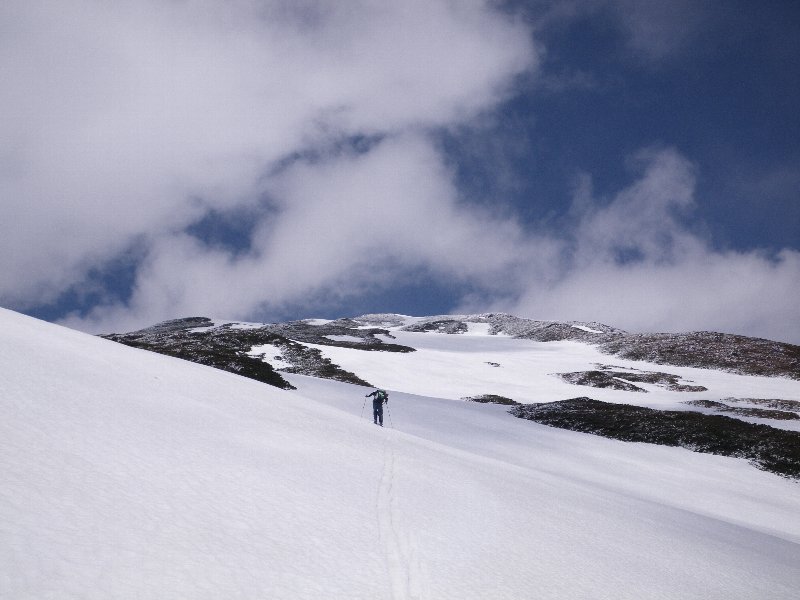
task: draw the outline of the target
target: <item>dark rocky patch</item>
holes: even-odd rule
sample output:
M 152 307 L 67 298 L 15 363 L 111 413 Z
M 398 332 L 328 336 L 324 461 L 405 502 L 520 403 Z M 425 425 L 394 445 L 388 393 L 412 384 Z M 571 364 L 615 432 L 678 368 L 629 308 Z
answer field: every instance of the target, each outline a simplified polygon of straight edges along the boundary
M 291 367 L 282 368 L 281 372 L 305 375 L 344 382 L 364 386 L 373 387 L 370 383 L 362 379 L 355 374 L 340 367 L 327 358 L 323 357 L 321 351 L 316 348 L 311 348 L 287 339 L 274 341 L 274 345 L 280 348 L 282 360 L 292 363 Z
M 684 402 L 684 404 L 712 409 L 719 412 L 725 412 L 744 417 L 750 417 L 781 420 L 800 420 L 800 415 L 795 412 L 774 409 L 746 407 L 733 407 L 722 402 L 707 400 L 696 400 Z
M 688 392 L 700 392 L 707 391 L 707 387 L 696 385 L 690 385 L 681 383 L 681 378 L 677 375 L 661 372 L 654 372 L 635 370 L 631 370 L 613 371 L 614 367 L 600 365 L 599 369 L 607 373 L 611 376 L 639 383 L 646 383 L 661 386 L 671 391 Z
M 731 407 L 721 402 L 709 400 L 693 400 L 691 401 L 687 401 L 682 403 L 692 406 L 695 406 L 717 410 Z
M 196 328 L 213 325 L 210 319 L 199 317 L 168 321 L 150 328 L 126 334 L 109 334 L 102 337 L 125 345 L 179 358 L 230 372 L 284 389 L 295 389 L 270 364 L 246 354 L 253 345 L 273 343 L 280 340 L 280 336 L 261 330 L 234 330 L 224 328 L 208 331 L 191 331 Z
M 127 345 L 183 359 L 228 371 L 284 389 L 295 389 L 266 361 L 248 354 L 254 346 L 271 345 L 280 348 L 282 358 L 293 366 L 282 370 L 286 372 L 308 375 L 367 386 L 368 382 L 334 364 L 328 358 L 323 358 L 320 351 L 295 342 L 277 332 L 272 325 L 250 328 L 238 328 L 228 324 L 214 328 L 212 320 L 201 317 L 194 317 L 169 321 L 138 331 L 126 334 L 112 334 L 101 337 Z M 197 328 L 210 327 L 205 330 Z
M 773 428 L 766 425 L 754 424 L 723 415 L 711 415 L 690 411 L 664 411 L 623 404 L 607 403 L 583 397 L 546 404 L 519 405 L 509 411 L 514 416 L 551 426 L 631 442 L 642 442 L 687 448 L 693 451 L 747 459 L 758 468 L 791 478 L 800 479 L 800 433 Z
M 568 340 L 582 341 L 588 343 L 595 343 L 620 336 L 627 335 L 625 331 L 595 322 L 586 323 L 582 322 L 564 322 L 542 321 L 521 318 L 502 313 L 490 313 L 485 315 L 480 315 L 484 322 L 490 323 L 490 334 L 503 334 L 518 338 L 544 342 Z M 587 327 L 595 331 L 587 331 L 578 327 Z
M 405 327 L 403 331 L 416 332 L 436 332 L 450 334 L 462 334 L 468 332 L 468 326 L 466 322 L 458 320 L 446 319 L 448 320 L 439 320 L 423 322 Z
M 800 415 L 793 412 L 771 409 L 739 407 L 732 407 L 724 411 L 744 417 L 750 417 L 780 420 L 800 420 Z
M 391 338 L 393 337 L 387 329 L 377 327 L 365 329 L 360 329 L 361 324 L 353 319 L 340 319 L 323 325 L 312 325 L 305 321 L 296 321 L 268 326 L 270 330 L 292 340 L 319 345 L 332 346 L 368 351 L 403 352 L 415 352 L 414 348 L 397 344 L 388 343 L 376 336 L 381 335 Z M 331 336 L 346 336 L 352 338 L 358 338 L 358 341 L 340 340 L 331 339 Z
M 795 400 L 773 399 L 749 398 L 725 398 L 725 402 L 744 403 L 762 406 L 769 408 L 796 412 L 800 412 L 800 401 Z
M 607 388 L 624 391 L 647 393 L 644 389 L 637 386 L 631 383 L 618 379 L 615 374 L 597 370 L 579 372 L 563 373 L 557 374 L 562 380 L 573 384 L 607 389 Z
M 653 362 L 659 364 L 717 369 L 742 374 L 768 376 L 782 376 L 800 380 L 800 346 L 744 336 L 711 332 L 692 332 L 677 334 L 628 334 L 603 340 L 598 345 L 601 351 L 627 359 Z
M 544 341 L 575 340 L 593 343 L 605 339 L 609 336 L 624 335 L 624 331 L 598 323 L 538 321 L 516 317 L 505 313 L 486 313 L 471 315 L 446 315 L 425 318 L 413 324 L 403 327 L 403 331 L 422 332 L 433 331 L 452 334 L 459 334 L 468 331 L 468 323 L 480 323 L 489 324 L 489 335 L 502 334 L 517 338 Z M 356 318 L 357 322 L 380 323 L 390 322 L 391 315 L 368 315 Z M 587 327 L 595 331 L 587 331 L 575 326 Z
M 391 327 L 398 327 L 403 325 L 406 321 L 406 317 L 393 313 L 372 313 L 350 319 L 355 322 L 360 326 Z
M 519 405 L 520 403 L 512 399 L 503 396 L 492 394 L 484 394 L 482 395 L 461 398 L 462 400 L 480 403 L 490 403 L 504 405 Z

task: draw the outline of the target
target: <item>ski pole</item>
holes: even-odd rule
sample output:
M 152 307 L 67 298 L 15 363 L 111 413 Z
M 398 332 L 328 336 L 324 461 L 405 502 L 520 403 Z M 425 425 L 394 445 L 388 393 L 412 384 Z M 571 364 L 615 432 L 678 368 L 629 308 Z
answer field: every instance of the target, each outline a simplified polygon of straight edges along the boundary
M 366 395 L 364 401 L 362 405 L 362 409 L 360 418 L 363 418 L 363 414 L 366 402 Z
M 391 412 L 387 402 L 386 404 L 387 412 L 389 418 L 389 422 L 391 427 L 394 428 L 393 423 L 391 416 Z

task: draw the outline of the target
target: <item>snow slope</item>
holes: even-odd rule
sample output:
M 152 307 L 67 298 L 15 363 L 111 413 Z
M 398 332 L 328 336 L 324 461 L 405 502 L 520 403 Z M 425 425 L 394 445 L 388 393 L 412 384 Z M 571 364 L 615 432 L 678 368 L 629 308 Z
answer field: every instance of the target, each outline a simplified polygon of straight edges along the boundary
M 628 444 L 546 427 L 508 417 L 501 408 L 391 392 L 391 428 L 381 429 L 361 417 L 365 388 L 293 375 L 298 391 L 284 391 L 220 371 L 120 345 L 0 310 L 0 598 L 44 598 L 396 598 L 794 598 L 800 581 L 800 497 L 798 485 L 755 469 L 743 461 L 642 444 Z
M 365 352 L 342 347 L 305 344 L 319 349 L 324 356 L 343 368 L 376 385 L 420 395 L 456 399 L 484 394 L 495 394 L 508 397 L 522 403 L 549 402 L 584 396 L 603 401 L 624 403 L 669 410 L 690 410 L 683 402 L 698 399 L 720 400 L 731 397 L 746 398 L 776 398 L 800 401 L 800 381 L 786 378 L 741 375 L 708 369 L 674 366 L 627 360 L 601 353 L 596 347 L 575 341 L 540 342 L 493 335 L 475 330 L 471 334 L 417 333 L 394 329 L 387 341 L 416 348 L 413 353 Z M 636 382 L 637 387 L 646 389 L 647 393 L 595 388 L 567 383 L 555 374 L 596 369 L 598 364 L 615 366 L 615 370 L 666 372 L 680 376 L 682 382 L 707 387 L 704 392 L 683 392 L 671 391 L 662 386 Z M 783 421 L 743 418 L 747 421 L 800 431 L 800 421 Z

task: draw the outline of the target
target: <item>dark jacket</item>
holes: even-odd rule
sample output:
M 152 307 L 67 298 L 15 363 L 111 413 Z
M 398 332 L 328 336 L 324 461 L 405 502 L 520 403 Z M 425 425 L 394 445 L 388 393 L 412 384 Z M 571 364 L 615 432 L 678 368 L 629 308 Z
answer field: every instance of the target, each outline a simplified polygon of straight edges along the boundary
M 377 389 L 371 393 L 366 395 L 366 397 L 373 397 L 373 406 L 379 406 L 384 403 L 388 403 L 388 394 L 385 390 Z

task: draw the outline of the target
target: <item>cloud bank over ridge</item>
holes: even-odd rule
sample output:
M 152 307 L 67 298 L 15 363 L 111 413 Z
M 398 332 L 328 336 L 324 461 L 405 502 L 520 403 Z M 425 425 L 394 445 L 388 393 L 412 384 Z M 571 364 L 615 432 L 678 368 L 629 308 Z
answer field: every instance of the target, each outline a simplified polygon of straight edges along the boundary
M 525 224 L 500 198 L 495 206 L 474 202 L 461 190 L 436 138 L 436 130 L 467 124 L 493 111 L 514 92 L 517 77 L 536 77 L 541 51 L 524 22 L 486 2 L 414 1 L 400 3 L 237 0 L 233 2 L 151 0 L 108 3 L 86 0 L 69 3 L 8 2 L 0 10 L 9 34 L 0 38 L 0 65 L 6 82 L 0 91 L 0 138 L 8 141 L 0 152 L 0 215 L 5 226 L 0 242 L 0 304 L 22 309 L 56 302 L 66 293 L 95 293 L 92 305 L 63 319 L 68 325 L 95 331 L 125 330 L 167 318 L 197 314 L 242 318 L 285 312 L 291 305 L 342 304 L 370 289 L 387 289 L 421 274 L 478 293 L 461 298 L 462 309 L 501 308 L 537 318 L 597 319 L 628 328 L 667 329 L 713 328 L 800 341 L 795 298 L 800 287 L 800 253 L 788 249 L 774 256 L 716 250 L 690 222 L 695 196 L 695 167 L 675 149 L 650 149 L 638 156 L 639 172 L 612 199 L 594 198 L 587 175 L 571 212 L 556 229 Z M 121 261 L 131 263 L 130 289 L 121 295 L 97 282 L 96 274 Z M 202 225 L 217 218 L 238 224 L 223 240 L 204 235 Z
M 761 251 L 741 252 L 716 250 L 692 224 L 692 210 L 695 205 L 695 168 L 674 149 L 648 149 L 635 158 L 641 173 L 636 180 L 605 203 L 592 198 L 589 178 L 578 188 L 569 233 L 561 239 L 563 261 L 556 279 L 547 285 L 536 285 L 536 275 L 529 276 L 518 296 L 495 304 L 496 309 L 554 319 L 575 319 L 576 315 L 626 327 L 636 331 L 713 330 L 757 335 L 781 340 L 800 341 L 800 329 L 797 325 L 798 310 L 794 299 L 800 289 L 800 252 L 785 249 L 774 256 Z

